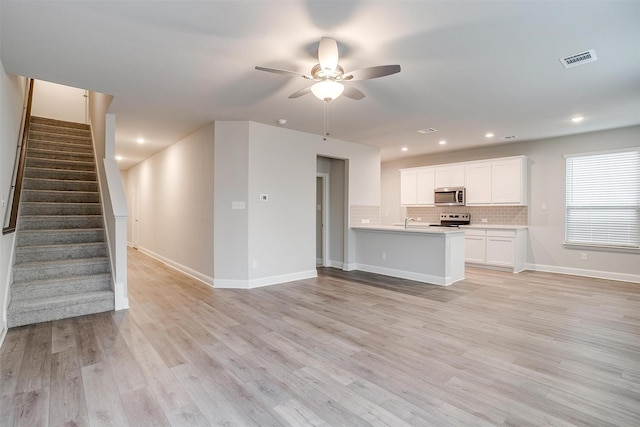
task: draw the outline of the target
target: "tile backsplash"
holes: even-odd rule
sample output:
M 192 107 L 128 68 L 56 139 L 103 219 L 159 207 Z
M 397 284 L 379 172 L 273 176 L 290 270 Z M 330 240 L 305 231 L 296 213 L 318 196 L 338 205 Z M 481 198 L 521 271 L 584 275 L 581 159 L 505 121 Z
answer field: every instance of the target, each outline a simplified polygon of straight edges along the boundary
M 451 207 L 407 207 L 407 216 L 415 218 L 421 218 L 421 222 L 440 223 L 439 217 L 441 213 L 470 213 L 471 224 L 515 225 L 528 225 L 528 206 L 453 206 Z M 487 219 L 486 223 L 482 223 L 482 219 Z
M 350 226 L 375 225 L 380 225 L 380 206 L 372 205 L 350 205 Z M 367 220 L 370 222 L 367 224 L 363 224 L 361 220 Z

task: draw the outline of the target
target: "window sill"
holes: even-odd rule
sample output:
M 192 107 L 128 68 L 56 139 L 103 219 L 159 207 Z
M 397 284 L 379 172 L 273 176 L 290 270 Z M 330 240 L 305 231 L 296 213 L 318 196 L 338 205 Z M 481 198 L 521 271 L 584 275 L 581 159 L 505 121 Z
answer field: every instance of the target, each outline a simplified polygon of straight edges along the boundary
M 610 246 L 590 244 L 569 243 L 565 242 L 562 246 L 568 249 L 582 249 L 599 251 L 606 252 L 625 253 L 636 254 L 640 254 L 640 248 L 627 247 L 617 246 Z

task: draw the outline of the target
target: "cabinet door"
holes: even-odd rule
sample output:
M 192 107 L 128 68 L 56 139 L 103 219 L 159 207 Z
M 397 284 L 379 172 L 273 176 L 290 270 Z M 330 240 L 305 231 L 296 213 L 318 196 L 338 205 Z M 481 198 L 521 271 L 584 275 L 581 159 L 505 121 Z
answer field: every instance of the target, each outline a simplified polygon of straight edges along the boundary
M 485 244 L 486 240 L 485 236 L 471 235 L 465 235 L 465 262 L 483 264 L 487 263 L 486 262 Z
M 434 180 L 435 172 L 433 168 L 426 168 L 417 170 L 416 197 L 416 203 L 420 205 L 434 205 Z
M 515 239 L 512 237 L 500 237 L 486 236 L 486 264 L 491 265 L 505 267 L 514 267 L 515 251 Z
M 462 166 L 446 166 L 448 167 L 435 168 L 435 188 L 457 187 L 461 187 L 465 186 L 465 168 Z
M 462 167 L 452 167 L 450 170 L 450 180 L 449 185 L 452 187 L 465 187 L 465 168 L 461 166 Z
M 503 204 L 526 204 L 526 201 L 523 201 L 522 186 L 523 173 L 521 160 L 508 160 L 502 161 L 492 162 L 492 203 Z
M 417 174 L 416 170 L 401 170 L 401 192 L 400 190 L 401 205 L 415 205 L 416 203 L 417 179 L 416 181 Z
M 490 204 L 492 200 L 491 195 L 492 167 L 490 163 L 481 163 L 467 166 L 465 172 L 466 186 L 466 205 L 481 204 Z

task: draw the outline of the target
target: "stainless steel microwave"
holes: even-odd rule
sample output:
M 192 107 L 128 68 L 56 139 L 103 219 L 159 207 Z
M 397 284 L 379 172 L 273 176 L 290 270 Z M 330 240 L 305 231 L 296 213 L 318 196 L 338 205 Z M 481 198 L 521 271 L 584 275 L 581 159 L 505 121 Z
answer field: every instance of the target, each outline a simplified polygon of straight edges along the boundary
M 434 201 L 436 206 L 464 206 L 466 201 L 465 196 L 465 191 L 464 187 L 450 187 L 448 188 L 439 188 L 435 189 L 434 197 Z

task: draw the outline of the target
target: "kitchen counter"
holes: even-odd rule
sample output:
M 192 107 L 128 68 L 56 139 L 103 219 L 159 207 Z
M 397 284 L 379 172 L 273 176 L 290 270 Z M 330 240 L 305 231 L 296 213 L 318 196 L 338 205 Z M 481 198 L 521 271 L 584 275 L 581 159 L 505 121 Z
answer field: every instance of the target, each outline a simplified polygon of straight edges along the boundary
M 356 242 L 356 265 L 350 265 L 348 269 L 365 271 L 437 285 L 446 286 L 464 279 L 464 266 L 465 234 L 463 230 L 449 227 L 407 228 L 403 226 L 360 226 L 350 228 L 355 232 Z
M 514 230 L 520 230 L 529 228 L 525 225 L 506 225 L 484 224 L 472 224 L 468 225 L 463 225 L 459 227 L 462 229 L 493 229 Z
M 423 226 L 404 228 L 404 225 L 374 225 L 370 226 L 356 226 L 351 228 L 355 230 L 381 231 L 390 232 L 412 233 L 429 234 L 459 233 L 463 230 L 453 227 Z

